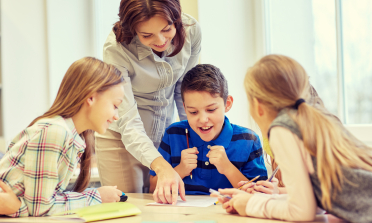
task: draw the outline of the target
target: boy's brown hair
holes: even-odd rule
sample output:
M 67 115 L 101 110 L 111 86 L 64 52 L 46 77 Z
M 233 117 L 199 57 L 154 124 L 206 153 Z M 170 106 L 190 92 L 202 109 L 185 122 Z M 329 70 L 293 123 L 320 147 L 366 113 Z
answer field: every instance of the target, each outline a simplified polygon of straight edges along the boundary
M 224 101 L 225 105 L 227 100 L 228 94 L 228 88 L 227 81 L 220 69 L 212 65 L 208 64 L 199 64 L 187 72 L 184 77 L 182 82 L 181 89 L 181 94 L 183 102 L 184 100 L 184 93 L 188 91 L 202 91 L 209 92 L 212 97 L 216 97 L 220 96 Z

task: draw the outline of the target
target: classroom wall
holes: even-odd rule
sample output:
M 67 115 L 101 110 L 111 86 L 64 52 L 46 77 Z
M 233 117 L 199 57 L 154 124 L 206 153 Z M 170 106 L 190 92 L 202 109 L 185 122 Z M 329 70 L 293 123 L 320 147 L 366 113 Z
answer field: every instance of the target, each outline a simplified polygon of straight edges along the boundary
M 196 19 L 197 20 L 199 20 L 198 2 L 198 0 L 182 0 L 180 1 L 181 5 L 182 11 L 190 15 Z M 202 1 L 204 0 L 200 0 Z
M 19 0 L 1 0 L 2 58 L 3 99 L 4 137 L 7 143 L 36 117 L 44 113 L 51 105 L 57 93 L 59 85 L 66 71 L 73 61 L 85 56 L 94 56 L 102 59 L 102 48 L 107 36 L 113 25 L 118 19 L 118 11 L 120 0 Z M 201 62 L 214 64 L 221 68 L 228 79 L 231 93 L 235 99 L 233 108 L 228 114 L 229 118 L 235 123 L 250 127 L 246 99 L 242 82 L 246 70 L 256 59 L 260 41 L 257 41 L 257 33 L 253 30 L 257 28 L 256 13 L 254 9 L 259 1 L 254 0 L 250 1 L 237 0 L 235 5 L 222 0 L 181 0 L 181 4 L 184 11 L 199 20 L 202 27 L 203 35 Z M 1 144 L 0 151 L 5 151 L 5 145 Z
M 4 141 L 0 146 L 0 151 L 4 151 L 10 140 L 30 123 L 36 117 L 43 114 L 53 103 L 63 76 L 72 62 L 85 56 L 97 56 L 97 42 L 94 16 L 96 3 L 104 0 L 32 0 L 1 0 L 1 24 L 2 34 L 1 44 L 2 64 L 3 104 L 3 123 Z
M 226 114 L 232 123 L 247 127 L 253 129 L 258 133 L 260 132 L 257 126 L 250 117 L 248 109 L 248 103 L 243 84 L 244 77 L 248 68 L 254 64 L 264 53 L 262 23 L 262 5 L 261 1 L 234 0 L 234 5 L 230 1 L 220 0 L 202 0 L 198 2 L 199 20 L 202 30 L 202 42 L 201 63 L 213 64 L 219 68 L 227 79 L 229 88 L 229 94 L 233 96 L 234 102 L 232 109 Z
M 92 0 L 47 0 L 45 9 L 46 17 L 46 24 L 45 31 L 47 32 L 48 40 L 46 44 L 48 49 L 48 62 L 49 92 L 50 96 L 47 107 L 51 106 L 57 94 L 59 87 L 64 75 L 68 68 L 74 61 L 87 56 L 95 57 L 96 53 L 95 42 L 93 7 Z
M 3 121 L 4 139 L 9 140 L 13 137 L 29 124 L 37 115 L 41 115 L 48 107 L 50 97 L 48 83 L 48 50 L 46 42 L 48 41 L 46 29 L 46 6 L 44 0 L 35 0 L 31 1 L 27 0 L 1 0 L 1 52 L 3 95 L 2 94 L 3 106 Z

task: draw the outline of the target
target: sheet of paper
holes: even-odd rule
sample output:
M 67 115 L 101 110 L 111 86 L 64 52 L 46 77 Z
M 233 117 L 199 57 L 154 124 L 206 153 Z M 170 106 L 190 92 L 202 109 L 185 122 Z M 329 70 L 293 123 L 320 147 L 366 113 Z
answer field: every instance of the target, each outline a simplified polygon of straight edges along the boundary
M 202 196 L 186 196 L 186 200 L 188 201 L 183 201 L 179 196 L 176 205 L 168 204 L 162 204 L 154 202 L 155 203 L 149 203 L 146 205 L 153 206 L 174 206 L 193 207 L 207 207 L 213 205 L 218 199 L 214 197 Z

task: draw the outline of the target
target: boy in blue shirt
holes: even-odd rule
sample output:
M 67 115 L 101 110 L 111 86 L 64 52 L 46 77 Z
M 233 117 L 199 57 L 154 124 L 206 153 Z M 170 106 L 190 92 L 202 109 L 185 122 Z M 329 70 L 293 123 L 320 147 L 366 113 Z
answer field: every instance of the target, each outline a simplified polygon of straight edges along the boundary
M 228 91 L 227 82 L 223 75 L 218 68 L 212 65 L 204 64 L 196 66 L 185 74 L 181 87 L 181 93 L 185 110 L 187 115 L 187 120 L 175 123 L 169 126 L 166 130 L 159 148 L 159 151 L 178 173 L 185 183 L 185 190 L 187 195 L 205 195 L 209 194 L 209 188 L 215 189 L 224 188 L 238 187 L 238 182 L 242 181 L 246 181 L 260 175 L 257 180 L 267 180 L 267 173 L 264 162 L 260 140 L 256 133 L 249 129 L 237 125 L 231 124 L 225 114 L 231 109 L 233 102 L 232 96 L 228 95 Z M 153 192 L 156 186 L 157 177 L 154 171 L 150 171 L 150 192 Z

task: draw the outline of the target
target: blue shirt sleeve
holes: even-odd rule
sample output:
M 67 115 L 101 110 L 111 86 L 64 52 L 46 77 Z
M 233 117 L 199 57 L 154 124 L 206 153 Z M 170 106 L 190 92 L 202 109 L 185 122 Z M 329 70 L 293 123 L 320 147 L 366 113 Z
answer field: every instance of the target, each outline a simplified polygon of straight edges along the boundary
M 254 133 L 256 137 L 250 149 L 250 153 L 248 157 L 247 161 L 244 165 L 241 171 L 243 175 L 249 179 L 251 179 L 259 175 L 260 175 L 259 179 L 256 180 L 265 180 L 268 178 L 267 175 L 267 169 L 266 169 L 264 160 L 263 151 L 259 137 Z
M 171 149 L 170 145 L 169 134 L 167 132 L 168 129 L 166 129 L 166 130 L 163 137 L 160 145 L 158 149 L 159 152 L 163 157 L 166 161 L 172 165 L 171 160 Z M 156 175 L 155 171 L 151 170 L 150 171 L 150 175 L 155 176 L 157 176 Z

